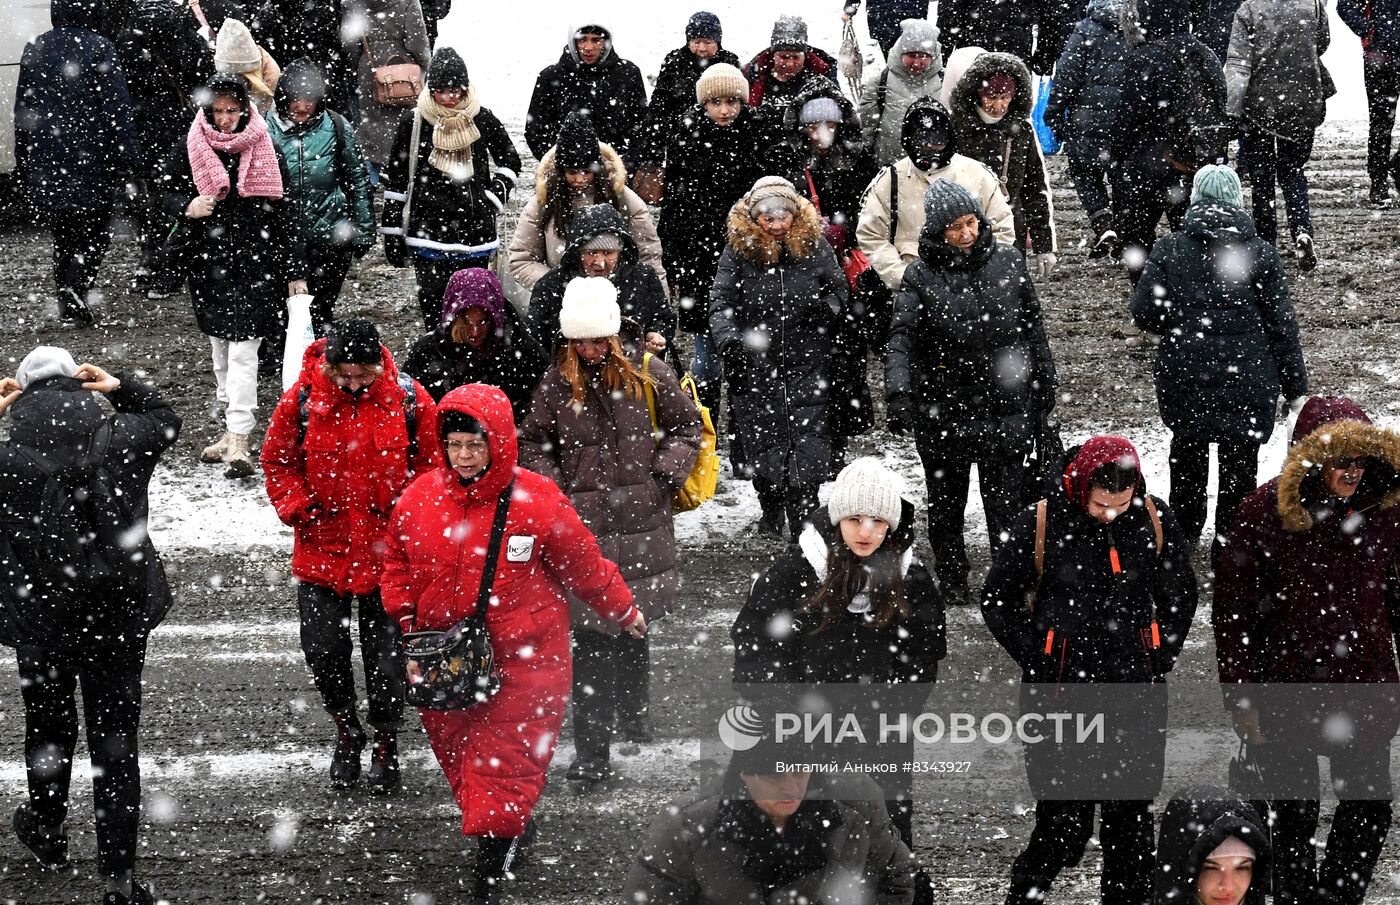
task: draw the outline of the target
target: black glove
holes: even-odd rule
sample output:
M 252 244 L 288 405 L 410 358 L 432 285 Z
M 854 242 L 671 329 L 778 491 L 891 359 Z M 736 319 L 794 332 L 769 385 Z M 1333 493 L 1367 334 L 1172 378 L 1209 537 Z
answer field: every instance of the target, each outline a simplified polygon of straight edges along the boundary
M 493 190 L 503 206 L 507 205 L 512 186 L 505 178 L 498 174 L 492 177 Z
M 909 396 L 901 394 L 887 399 L 886 410 L 886 425 L 891 434 L 899 436 L 905 435 L 912 426 L 915 412 L 913 404 Z
M 725 379 L 737 390 L 744 388 L 747 384 L 749 365 L 748 356 L 741 342 L 732 342 L 721 351 Z
M 385 258 L 391 266 L 402 268 L 408 265 L 407 247 L 404 238 L 398 235 L 386 235 L 384 241 Z

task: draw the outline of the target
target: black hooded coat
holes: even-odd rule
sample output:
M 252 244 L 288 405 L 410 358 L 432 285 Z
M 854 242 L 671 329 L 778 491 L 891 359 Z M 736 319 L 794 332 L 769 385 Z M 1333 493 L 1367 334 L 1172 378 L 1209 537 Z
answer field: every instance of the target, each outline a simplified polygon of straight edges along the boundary
M 557 140 L 560 127 L 568 113 L 586 109 L 594 125 L 599 141 L 609 144 L 621 155 L 629 171 L 636 168 L 636 143 L 642 138 L 647 102 L 643 78 L 636 64 L 618 56 L 613 45 L 611 32 L 595 22 L 591 27 L 604 30 L 606 42 L 602 58 L 590 66 L 579 59 L 572 35 L 558 62 L 542 70 L 537 78 L 526 116 L 525 139 L 532 154 L 540 161 Z
M 712 59 L 702 60 L 689 50 L 688 45 L 669 51 L 663 62 L 656 80 L 648 106 L 643 138 L 638 144 L 635 163 L 639 166 L 660 166 L 664 161 L 666 144 L 680 117 L 696 103 L 696 84 L 708 66 L 723 63 L 739 68 L 741 64 L 739 59 L 733 52 L 720 48 Z
M 213 57 L 207 43 L 198 34 L 198 24 L 189 9 L 164 0 L 141 0 L 136 4 L 132 19 L 114 43 L 126 79 L 143 154 L 143 167 L 148 170 L 165 162 L 171 150 L 182 138 L 195 108 L 191 99 L 195 90 L 213 75 Z
M 1161 816 L 1154 886 L 1153 905 L 1182 905 L 1196 901 L 1196 883 L 1205 858 L 1227 838 L 1234 836 L 1252 847 L 1256 857 L 1251 885 L 1240 905 L 1264 905 L 1266 893 L 1269 889 L 1271 852 L 1268 835 L 1253 805 L 1219 787 L 1179 790 L 1167 804 Z

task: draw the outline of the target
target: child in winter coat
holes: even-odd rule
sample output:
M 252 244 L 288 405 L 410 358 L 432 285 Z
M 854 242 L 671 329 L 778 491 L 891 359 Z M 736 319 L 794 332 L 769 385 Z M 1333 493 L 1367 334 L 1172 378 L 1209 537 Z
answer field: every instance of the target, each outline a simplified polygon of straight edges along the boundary
M 421 313 L 426 330 L 431 331 L 440 323 L 443 294 L 452 274 L 464 268 L 486 266 L 499 247 L 497 219 L 518 179 L 521 160 L 500 120 L 480 102 L 461 56 L 451 48 L 438 48 L 427 74 L 427 83 L 414 108 L 401 118 L 391 159 L 382 176 L 385 202 L 380 231 L 385 237 L 385 258 L 397 268 L 413 264 Z
M 666 614 L 674 604 L 678 584 L 677 553 L 672 516 L 672 497 L 689 475 L 699 454 L 700 418 L 670 367 L 648 353 L 624 350 L 619 334 L 623 327 L 616 289 L 605 278 L 575 278 L 566 289 L 558 327 L 566 342 L 535 392 L 531 407 L 520 428 L 521 466 L 549 477 L 564 491 L 608 558 L 617 562 L 635 603 L 650 623 Z M 581 790 L 595 787 L 611 778 L 610 748 L 615 718 L 629 742 L 651 741 L 654 734 L 649 711 L 649 649 L 646 639 L 623 635 L 576 604 L 572 609 L 574 651 L 573 704 L 576 759 L 568 768 L 568 780 Z

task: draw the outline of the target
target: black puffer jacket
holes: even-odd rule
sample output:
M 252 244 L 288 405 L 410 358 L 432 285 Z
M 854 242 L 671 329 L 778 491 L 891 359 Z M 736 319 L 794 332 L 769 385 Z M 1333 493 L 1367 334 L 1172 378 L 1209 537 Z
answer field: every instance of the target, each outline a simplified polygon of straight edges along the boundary
M 725 377 L 730 387 L 730 416 L 727 420 L 732 464 L 778 485 L 814 487 L 831 478 L 832 446 L 835 430 L 831 382 L 836 333 L 847 313 L 849 288 L 831 248 L 821 236 L 821 225 L 810 203 L 802 201 L 789 236 L 781 245 L 758 226 L 742 199 L 733 206 L 729 218 L 729 243 L 720 259 L 710 296 L 710 331 L 715 347 L 725 359 Z
M 517 424 L 528 411 L 533 392 L 548 364 L 540 349 L 532 342 L 518 342 L 511 333 L 516 322 L 512 320 L 507 323 L 505 336 L 494 346 L 480 354 L 453 341 L 447 328 L 440 327 L 414 341 L 403 361 L 402 371 L 417 380 L 436 403 L 453 388 L 472 383 L 483 383 L 500 388 L 509 398 Z
M 107 396 L 117 414 L 111 415 L 92 392 L 81 389 L 81 379 L 55 376 L 30 385 L 11 408 L 10 442 L 0 446 L 0 542 L 6 579 L 0 586 L 0 638 L 6 643 L 34 643 L 57 650 L 93 650 L 141 641 L 163 618 L 173 602 L 163 566 L 149 537 L 143 531 L 135 547 L 146 563 L 144 586 L 107 590 L 96 598 L 78 598 L 68 586 L 31 588 L 19 595 L 14 548 L 23 549 L 34 529 L 46 480 L 35 461 L 24 450 L 31 450 L 65 465 L 79 463 L 102 419 L 113 417 L 112 435 L 103 463 L 130 507 L 137 524 L 147 524 L 147 486 L 160 456 L 177 441 L 182 420 L 157 392 L 128 374 L 120 373 L 120 387 Z
M 1006 53 L 1018 57 L 1037 73 L 1049 74 L 1064 45 L 1064 40 L 1076 6 L 1068 0 L 943 0 L 938 4 L 937 23 L 945 62 L 952 52 L 961 47 L 977 46 L 992 52 Z
M 878 629 L 862 614 L 845 613 L 840 621 L 821 631 L 822 614 L 799 610 L 816 591 L 828 569 L 828 553 L 835 544 L 842 544 L 839 527 L 831 523 L 826 505 L 817 508 L 804 526 L 796 544 L 780 557 L 756 580 L 731 630 L 735 650 L 734 683 L 780 682 L 787 683 L 857 682 L 864 678 L 873 682 L 935 682 L 938 663 L 947 653 L 944 606 L 929 571 L 913 557 L 915 509 L 906 499 L 902 504 L 900 527 L 889 534 L 884 542 L 898 552 L 909 613 Z
M 175 5 L 165 0 L 139 0 L 129 24 L 115 42 L 118 58 L 125 75 L 143 155 L 143 166 L 147 171 L 165 163 L 171 150 L 183 136 L 194 110 L 188 99 L 213 73 L 213 58 L 208 45 L 197 33 L 198 24 L 188 8 Z
M 1117 121 L 1127 70 L 1128 46 L 1120 27 L 1122 0 L 1091 0 L 1088 9 L 1088 16 L 1078 23 L 1056 65 L 1054 81 L 1043 119 L 1060 139 L 1074 141 L 1080 154 L 1102 154 L 1112 146 L 1112 124 Z
M 676 316 L 658 276 L 653 268 L 639 259 L 639 251 L 623 217 L 612 205 L 593 205 L 579 210 L 572 219 L 569 230 L 569 243 L 560 260 L 560 265 L 539 280 L 532 291 L 529 309 L 529 330 L 544 350 L 553 350 L 559 342 L 559 318 L 565 290 L 572 279 L 585 276 L 580 257 L 584 246 L 599 235 L 611 234 L 617 237 L 621 245 L 619 260 L 611 279 L 618 291 L 618 303 L 623 316 L 634 321 L 642 333 L 655 332 L 666 338 L 668 347 L 674 339 Z
M 1195 901 L 1196 883 L 1205 858 L 1227 838 L 1234 836 L 1254 849 L 1255 857 L 1252 881 L 1241 905 L 1264 905 L 1266 892 L 1271 886 L 1271 848 L 1266 830 L 1253 806 L 1233 793 L 1221 788 L 1190 788 L 1177 791 L 1167 804 L 1161 816 L 1154 886 L 1153 905 L 1181 905 Z
M 639 68 L 632 62 L 618 57 L 610 33 L 606 32 L 605 52 L 597 63 L 589 65 L 580 62 L 571 27 L 566 47 L 558 62 L 542 70 L 538 75 L 527 113 L 525 135 L 527 146 L 538 161 L 558 140 L 560 126 L 569 112 L 587 109 L 600 141 L 609 144 L 620 154 L 629 171 L 635 170 L 634 145 L 642 136 L 647 103 L 644 83 Z
M 1279 256 L 1273 245 L 1257 237 L 1252 219 L 1245 212 L 1226 205 L 1199 203 L 1188 209 L 1184 229 L 1157 241 L 1130 305 L 1136 325 L 1163 337 L 1156 362 L 1155 384 L 1162 420 L 1175 435 L 1199 441 L 1266 442 L 1272 433 L 1279 396 L 1289 399 L 1307 395 L 1308 381 L 1296 320 Z
M 643 136 L 637 147 L 636 162 L 638 166 L 660 166 L 664 161 L 666 145 L 681 116 L 696 103 L 696 84 L 708 66 L 723 62 L 739 69 L 741 62 L 733 52 L 721 48 L 713 58 L 703 61 L 690 51 L 688 45 L 669 51 L 663 62 L 656 80 L 648 106 Z
M 746 105 L 731 126 L 716 125 L 698 104 L 693 106 L 678 122 L 666 145 L 665 189 L 658 228 L 666 271 L 679 303 L 680 329 L 701 335 L 708 330 L 710 289 L 719 259 L 725 247 L 727 218 L 731 208 L 766 171 L 764 155 L 772 143 L 772 133 L 765 121 Z
M 970 253 L 965 254 L 946 243 L 940 230 L 925 226 L 920 240 L 920 257 L 908 267 L 896 298 L 886 354 L 886 398 L 910 397 L 919 416 L 916 424 L 956 436 L 1000 435 L 1011 443 L 1029 439 L 1032 413 L 1052 409 L 1056 385 L 1055 369 L 1045 334 L 1039 301 L 1022 255 L 1009 246 L 996 242 L 986 219 L 981 217 L 981 231 Z

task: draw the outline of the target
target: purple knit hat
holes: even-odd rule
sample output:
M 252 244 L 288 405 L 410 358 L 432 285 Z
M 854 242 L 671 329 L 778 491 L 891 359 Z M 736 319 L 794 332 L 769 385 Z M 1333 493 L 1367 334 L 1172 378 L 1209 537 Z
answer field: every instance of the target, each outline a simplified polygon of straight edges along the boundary
M 485 311 L 492 317 L 495 335 L 503 335 L 506 327 L 505 300 L 501 284 L 493 272 L 479 268 L 468 268 L 454 272 L 444 293 L 441 321 L 443 329 L 447 329 L 455 318 L 472 308 L 479 308 Z

